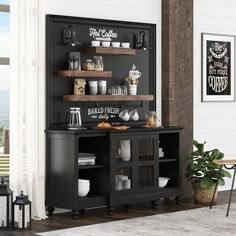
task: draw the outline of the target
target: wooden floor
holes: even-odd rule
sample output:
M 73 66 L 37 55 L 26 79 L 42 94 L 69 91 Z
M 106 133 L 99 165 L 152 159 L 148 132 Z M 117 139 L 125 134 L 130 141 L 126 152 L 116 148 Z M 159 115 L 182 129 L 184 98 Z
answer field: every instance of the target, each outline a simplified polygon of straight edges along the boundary
M 55 214 L 51 217 L 45 220 L 39 221 L 33 221 L 32 226 L 32 231 L 27 231 L 23 232 L 17 231 L 0 231 L 0 236 L 31 236 L 39 232 L 44 232 L 53 230 L 62 229 L 81 226 L 93 224 L 113 221 L 133 218 L 147 216 L 156 214 L 160 214 L 182 210 L 192 209 L 207 206 L 194 203 L 191 198 L 187 198 L 182 200 L 181 205 L 176 205 L 173 199 L 166 200 L 162 200 L 158 209 L 152 209 L 151 205 L 146 204 L 132 205 L 128 207 L 121 207 L 115 210 L 112 216 L 107 215 L 106 209 L 104 207 L 103 209 L 89 210 L 81 214 L 77 220 L 73 220 L 70 213 L 65 213 Z M 218 197 L 217 204 L 223 204 L 228 203 L 229 191 L 220 192 Z M 232 198 L 232 202 L 236 202 L 236 194 L 234 191 Z

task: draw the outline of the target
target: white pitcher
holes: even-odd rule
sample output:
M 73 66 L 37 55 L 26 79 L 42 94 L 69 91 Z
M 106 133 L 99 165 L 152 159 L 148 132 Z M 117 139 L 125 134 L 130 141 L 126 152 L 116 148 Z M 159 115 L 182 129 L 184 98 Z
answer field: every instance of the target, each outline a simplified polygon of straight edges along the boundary
M 119 155 L 123 162 L 124 161 L 129 161 L 131 157 L 130 142 L 130 140 L 123 140 L 121 141 L 120 142 Z

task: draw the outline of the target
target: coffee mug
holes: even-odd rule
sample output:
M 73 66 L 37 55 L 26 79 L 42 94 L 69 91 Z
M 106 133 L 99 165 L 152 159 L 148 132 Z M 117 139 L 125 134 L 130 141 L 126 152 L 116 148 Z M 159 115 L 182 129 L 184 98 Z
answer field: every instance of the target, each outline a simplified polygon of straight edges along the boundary
M 124 110 L 120 112 L 119 116 L 122 120 L 127 121 L 128 121 L 130 117 L 129 116 L 128 110 Z
M 91 95 L 96 95 L 98 92 L 98 82 L 96 81 L 88 81 L 89 85 L 89 91 Z
M 139 117 L 138 110 L 134 109 L 136 110 L 132 110 L 129 114 L 129 117 L 134 121 L 140 120 L 139 119 Z
M 103 80 L 99 80 L 98 83 L 98 93 L 101 95 L 105 95 L 106 94 L 107 86 L 107 81 Z

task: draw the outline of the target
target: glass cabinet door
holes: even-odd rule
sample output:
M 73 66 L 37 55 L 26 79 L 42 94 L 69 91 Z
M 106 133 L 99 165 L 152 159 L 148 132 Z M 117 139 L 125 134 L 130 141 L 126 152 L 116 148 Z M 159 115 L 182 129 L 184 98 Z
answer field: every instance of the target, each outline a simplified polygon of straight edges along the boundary
M 144 188 L 155 187 L 157 182 L 156 179 L 158 169 L 156 167 L 156 161 L 157 156 L 156 153 L 158 148 L 157 145 L 156 138 L 152 136 L 144 136 L 146 137 L 142 137 L 137 140 L 137 149 L 138 169 L 138 187 L 143 189 Z
M 132 188 L 132 168 L 130 167 L 126 167 L 124 168 L 120 168 L 116 169 L 115 178 L 115 189 L 116 191 L 125 190 L 131 190 Z
M 114 150 L 115 150 L 115 154 L 116 162 L 131 162 L 132 160 L 132 152 L 133 154 L 132 145 L 132 140 L 128 139 L 118 139 L 120 140 L 116 140 Z
M 150 160 L 154 161 L 154 151 L 155 153 L 154 146 L 154 139 L 150 138 L 143 138 L 138 140 L 138 159 L 140 162 L 145 161 L 150 161 Z
M 112 142 L 112 149 L 111 156 L 113 164 L 111 173 L 113 180 L 113 191 L 118 194 L 125 192 L 124 190 L 132 191 L 136 192 L 148 190 L 152 189 L 157 188 L 157 178 L 158 168 L 156 163 L 158 162 L 157 157 L 158 159 L 157 151 L 158 153 L 158 144 L 156 135 L 139 135 L 114 135 Z
M 151 187 L 155 186 L 156 182 L 155 180 L 155 176 L 156 176 L 154 171 L 155 165 L 153 164 L 151 165 L 147 165 L 139 166 L 138 177 L 138 183 L 140 188 Z

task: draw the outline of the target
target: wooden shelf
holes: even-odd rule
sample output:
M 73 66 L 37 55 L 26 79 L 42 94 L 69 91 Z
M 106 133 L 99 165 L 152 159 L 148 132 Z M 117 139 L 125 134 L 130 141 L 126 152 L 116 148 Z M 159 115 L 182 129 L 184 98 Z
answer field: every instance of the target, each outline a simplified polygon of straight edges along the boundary
M 57 76 L 62 77 L 94 77 L 107 78 L 111 78 L 112 76 L 112 71 L 87 71 L 71 70 L 60 70 L 58 71 L 57 72 Z
M 103 168 L 104 168 L 104 165 L 79 165 L 79 170 L 96 169 Z
M 175 158 L 160 158 L 159 161 L 161 163 L 170 162 L 174 162 L 178 160 Z
M 126 48 L 118 48 L 106 47 L 108 48 L 104 47 L 89 47 L 84 49 L 84 52 L 89 53 L 97 54 L 108 55 L 136 55 L 136 49 Z
M 72 101 L 76 102 L 87 101 L 152 101 L 154 100 L 154 96 L 152 95 L 63 95 L 63 101 Z

